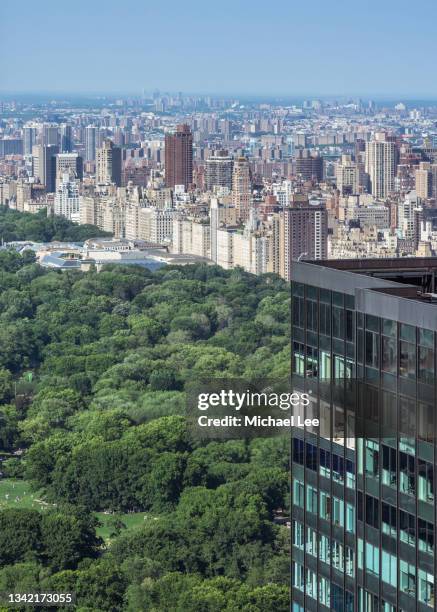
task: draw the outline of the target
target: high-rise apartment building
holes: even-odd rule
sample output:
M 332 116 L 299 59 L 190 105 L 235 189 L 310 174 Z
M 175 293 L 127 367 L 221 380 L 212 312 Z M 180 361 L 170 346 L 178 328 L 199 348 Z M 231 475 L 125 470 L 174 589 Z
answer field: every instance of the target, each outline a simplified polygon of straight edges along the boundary
M 167 187 L 174 189 L 175 185 L 184 185 L 185 189 L 189 188 L 193 181 L 193 137 L 190 129 L 188 125 L 185 124 L 177 126 L 176 133 L 165 135 L 165 182 Z
M 157 244 L 168 244 L 172 242 L 173 222 L 177 212 L 173 209 L 158 209 L 149 207 L 139 209 L 139 238 Z
M 290 280 L 293 260 L 297 260 L 301 257 L 317 260 L 327 258 L 328 229 L 327 210 L 323 207 L 310 205 L 305 202 L 300 205 L 288 207 L 280 211 L 279 250 L 279 273 L 285 280 Z
M 299 149 L 296 153 L 296 159 L 295 163 L 296 169 L 296 175 L 305 181 L 310 181 L 321 182 L 323 179 L 323 158 L 316 154 L 312 154 L 308 149 Z
M 421 162 L 415 170 L 415 190 L 418 198 L 424 199 L 431 198 L 433 190 L 432 187 L 432 180 L 433 176 L 431 170 L 431 164 L 428 162 Z
M 340 160 L 336 165 L 336 184 L 341 196 L 355 194 L 359 193 L 360 178 L 358 165 L 353 161 L 350 155 L 342 155 Z
M 95 161 L 96 157 L 96 149 L 99 144 L 98 139 L 98 127 L 90 125 L 85 128 L 85 161 Z
M 59 131 L 60 133 L 60 149 L 61 153 L 71 153 L 73 150 L 73 145 L 72 126 L 64 123 L 60 125 Z
M 220 150 L 215 152 L 212 156 L 207 159 L 206 164 L 205 185 L 206 191 L 212 191 L 216 187 L 225 188 L 231 191 L 232 187 L 233 160 L 226 150 Z
M 394 182 L 396 170 L 396 152 L 395 143 L 387 139 L 386 133 L 376 133 L 374 139 L 366 143 L 366 171 L 369 175 L 371 192 L 376 198 L 386 198 L 394 189 L 395 184 Z
M 120 187 L 121 185 L 121 174 L 122 166 L 121 149 L 115 146 L 113 142 L 109 139 L 105 139 L 103 142 L 101 147 L 96 150 L 96 182 L 99 184 L 113 183 Z
M 32 151 L 33 147 L 37 144 L 38 137 L 38 133 L 39 125 L 36 123 L 29 123 L 23 126 L 23 154 L 26 156 L 32 155 Z
M 249 217 L 250 210 L 252 202 L 252 197 L 251 178 L 249 162 L 246 157 L 239 157 L 234 160 L 232 180 L 232 202 L 236 210 L 237 218 L 242 221 L 246 221 Z
M 76 222 L 80 222 L 80 200 L 78 184 L 76 180 L 72 179 L 69 173 L 64 173 L 61 178 L 61 181 L 56 190 L 56 193 L 54 201 L 54 214 L 61 216 Z
M 435 503 L 435 480 L 437 471 L 436 408 L 437 303 L 436 298 L 437 269 L 435 258 L 407 258 L 401 259 L 335 260 L 316 262 L 294 262 L 292 274 L 292 365 L 295 384 L 304 386 L 312 398 L 305 414 L 320 419 L 318 428 L 294 427 L 292 431 L 292 612 L 335 610 L 343 612 L 424 612 L 436 609 L 435 583 L 437 507 Z
M 56 186 L 56 157 L 59 152 L 59 147 L 54 145 L 37 145 L 33 147 L 32 154 L 33 160 L 34 176 L 39 179 L 41 183 L 45 186 L 47 192 L 51 193 L 55 192 Z
M 71 178 L 75 178 L 79 180 L 83 180 L 83 159 L 76 153 L 60 153 L 56 155 L 56 182 L 57 186 L 63 179 L 63 174 L 68 174 Z
M 42 137 L 41 144 L 48 146 L 59 146 L 59 129 L 58 125 L 54 124 L 44 124 L 42 130 Z

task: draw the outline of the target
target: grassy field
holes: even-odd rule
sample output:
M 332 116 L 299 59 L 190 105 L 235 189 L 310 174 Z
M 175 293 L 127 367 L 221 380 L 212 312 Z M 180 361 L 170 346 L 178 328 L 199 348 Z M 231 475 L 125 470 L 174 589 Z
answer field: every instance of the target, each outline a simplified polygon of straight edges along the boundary
M 150 514 L 141 512 L 137 513 L 115 514 L 107 514 L 100 512 L 95 514 L 102 525 L 97 530 L 97 534 L 104 539 L 106 543 L 109 543 L 111 539 L 111 535 L 117 532 L 122 533 L 128 530 L 132 530 L 137 529 L 146 524 L 146 521 L 158 520 Z M 125 527 L 118 525 L 118 531 L 116 523 L 121 522 Z
M 42 493 L 31 491 L 29 483 L 22 480 L 4 479 L 0 479 L 0 510 L 7 508 L 31 508 L 42 511 L 52 506 L 44 501 Z M 145 513 L 107 514 L 99 511 L 96 515 L 101 525 L 97 530 L 97 534 L 104 539 L 107 544 L 111 541 L 111 535 L 117 532 L 122 533 L 127 530 L 137 529 L 145 524 L 146 520 L 156 520 L 152 515 Z
M 39 510 L 47 509 L 50 505 L 43 500 L 40 493 L 31 491 L 29 483 L 22 480 L 4 479 L 0 479 L 0 510 L 6 508 L 31 508 Z

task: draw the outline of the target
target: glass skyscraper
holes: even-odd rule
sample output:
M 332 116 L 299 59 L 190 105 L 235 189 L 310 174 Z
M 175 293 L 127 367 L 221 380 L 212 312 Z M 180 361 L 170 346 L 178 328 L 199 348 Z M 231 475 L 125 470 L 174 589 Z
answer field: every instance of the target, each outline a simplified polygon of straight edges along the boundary
M 294 428 L 292 438 L 292 610 L 334 610 L 343 612 L 386 612 L 436 609 L 435 585 L 436 567 L 435 544 L 436 512 L 435 498 L 436 456 L 436 406 L 437 260 L 430 258 L 294 262 L 292 274 L 292 366 L 294 375 L 311 393 L 310 416 L 319 418 L 320 426 L 311 430 Z

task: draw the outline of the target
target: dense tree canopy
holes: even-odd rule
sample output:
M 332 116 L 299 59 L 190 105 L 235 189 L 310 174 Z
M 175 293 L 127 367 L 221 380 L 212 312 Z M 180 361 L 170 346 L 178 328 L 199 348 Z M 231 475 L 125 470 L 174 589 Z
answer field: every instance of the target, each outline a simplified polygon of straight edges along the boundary
M 92 225 L 79 225 L 59 216 L 48 216 L 45 208 L 35 214 L 27 213 L 21 213 L 4 206 L 0 206 L 0 237 L 6 242 L 26 240 L 38 242 L 46 242 L 54 240 L 80 242 L 92 238 L 112 235 Z
M 257 278 L 237 269 L 231 272 L 212 266 L 165 267 L 153 273 L 142 267 L 107 266 L 102 272 L 44 271 L 28 256 L 0 250 L 0 454 L 23 450 L 21 457 L 2 462 L 3 477 L 25 478 L 46 501 L 47 511 L 7 508 L 0 511 L 0 590 L 76 590 L 79 610 L 234 611 L 288 611 L 288 530 L 275 524 L 275 511 L 287 507 L 287 441 L 280 438 L 202 442 L 191 437 L 184 415 L 186 385 L 200 377 L 281 377 L 289 373 L 289 291 L 287 285 L 272 274 Z M 16 238 L 73 239 L 68 227 L 39 215 L 12 220 L 13 212 L 0 210 L 1 226 Z M 96 511 L 126 513 L 145 511 L 151 518 L 136 530 L 124 529 L 123 520 L 113 520 L 113 537 L 104 544 L 96 535 Z

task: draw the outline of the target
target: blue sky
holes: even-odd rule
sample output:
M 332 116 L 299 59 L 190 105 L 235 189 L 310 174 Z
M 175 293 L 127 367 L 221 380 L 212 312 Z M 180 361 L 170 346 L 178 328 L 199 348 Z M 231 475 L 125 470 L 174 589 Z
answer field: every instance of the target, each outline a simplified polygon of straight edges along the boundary
M 142 89 L 153 90 L 271 96 L 342 95 L 424 97 L 437 97 L 437 38 L 435 31 L 437 20 L 437 0 L 364 0 L 360 3 L 342 0 L 263 0 L 70 0 L 0 0 L 0 91 L 9 92 L 141 93 Z

